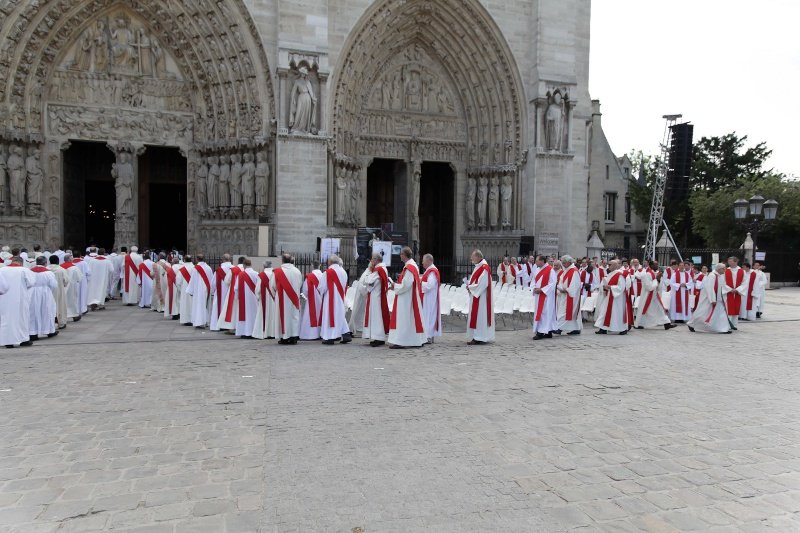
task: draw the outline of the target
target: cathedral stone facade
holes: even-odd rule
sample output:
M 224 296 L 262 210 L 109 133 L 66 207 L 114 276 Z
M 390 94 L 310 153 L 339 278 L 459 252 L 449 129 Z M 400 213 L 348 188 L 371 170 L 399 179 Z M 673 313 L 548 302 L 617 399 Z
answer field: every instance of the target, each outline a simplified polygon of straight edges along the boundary
M 319 237 L 339 237 L 351 243 L 358 228 L 388 225 L 421 251 L 460 256 L 476 246 L 488 254 L 517 253 L 521 242 L 544 237 L 563 252 L 581 253 L 590 232 L 588 184 L 592 106 L 588 92 L 590 2 L 583 0 L 142 0 L 2 0 L 0 12 L 0 243 L 29 244 L 176 246 L 194 251 L 271 255 L 283 250 L 314 251 Z

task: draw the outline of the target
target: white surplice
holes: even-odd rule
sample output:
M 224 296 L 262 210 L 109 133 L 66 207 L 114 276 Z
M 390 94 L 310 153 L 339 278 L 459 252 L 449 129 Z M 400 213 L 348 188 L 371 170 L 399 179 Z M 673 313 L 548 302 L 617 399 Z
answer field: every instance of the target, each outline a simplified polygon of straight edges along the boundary
M 475 266 L 467 287 L 470 296 L 469 301 L 470 310 L 467 319 L 467 327 L 466 336 L 468 340 L 482 342 L 493 342 L 495 338 L 495 325 L 492 289 L 492 277 L 491 270 L 486 261 L 482 260 Z
M 366 270 L 367 277 L 362 276 L 359 282 L 359 289 L 366 292 L 364 319 L 362 323 L 362 338 L 384 342 L 388 339 L 388 335 L 390 318 L 388 302 L 389 276 L 385 265 L 379 263 L 372 271 Z
M 253 328 L 256 321 L 256 311 L 258 302 L 256 296 L 256 284 L 258 280 L 258 275 L 253 268 L 248 267 L 237 277 L 237 290 L 238 294 L 237 303 L 237 319 L 235 331 L 236 336 L 250 337 L 253 333 Z
M 35 274 L 29 269 L 22 266 L 9 265 L 0 269 L 0 275 L 6 288 L 0 300 L 0 346 L 15 346 L 30 340 L 29 326 L 30 322 L 30 292 L 36 281 Z
M 113 263 L 103 256 L 95 255 L 90 255 L 85 260 L 91 273 L 89 280 L 88 291 L 88 306 L 95 305 L 105 307 L 105 301 L 108 294 L 108 284 L 113 268 Z
M 627 331 L 629 327 L 626 321 L 627 309 L 627 297 L 626 293 L 627 283 L 626 279 L 621 270 L 606 273 L 602 281 L 596 310 L 596 318 L 595 327 L 611 332 L 620 332 Z
M 75 318 L 81 315 L 79 307 L 80 303 L 80 291 L 83 275 L 80 269 L 74 263 L 70 262 L 61 265 L 69 282 L 67 286 L 65 297 L 67 313 L 67 318 Z
M 669 307 L 669 316 L 672 321 L 688 321 L 691 317 L 691 307 L 690 296 L 693 292 L 694 288 L 694 282 L 690 272 L 680 270 L 673 271 L 669 281 L 671 297 Z
M 180 316 L 179 321 L 180 324 L 188 324 L 192 323 L 192 318 L 193 300 L 192 295 L 187 292 L 194 268 L 194 263 L 182 263 L 176 270 L 176 287 L 180 296 L 179 312 Z
M 231 267 L 225 275 L 222 284 L 225 295 L 222 299 L 222 309 L 217 321 L 217 327 L 221 330 L 235 330 L 238 319 L 238 277 L 244 269 L 241 265 Z
M 549 265 L 544 265 L 538 272 L 535 277 L 532 286 L 533 290 L 533 332 L 537 334 L 548 334 L 558 329 L 556 310 L 556 297 L 557 275 L 556 271 Z M 534 289 L 541 289 L 541 292 L 537 294 Z
M 634 284 L 638 287 L 637 292 L 640 292 L 638 303 L 635 313 L 634 327 L 638 327 L 647 328 L 669 324 L 670 320 L 667 315 L 662 302 L 656 273 L 651 268 L 638 270 L 634 275 Z
M 580 273 L 575 265 L 572 265 L 564 271 L 560 278 L 557 288 L 558 307 L 557 318 L 557 329 L 565 332 L 582 331 L 582 320 L 580 310 L 580 306 L 582 286 L 580 278 Z
M 211 282 L 213 273 L 210 267 L 204 262 L 200 262 L 194 266 L 189 283 L 184 292 L 192 296 L 191 313 L 191 322 L 194 327 L 204 327 L 209 324 L 210 298 L 213 294 L 214 286 Z M 205 275 L 201 275 L 201 270 Z
M 323 340 L 335 340 L 350 332 L 346 317 L 344 301 L 345 289 L 347 285 L 347 274 L 339 264 L 329 265 L 320 281 L 320 292 L 322 296 L 322 311 L 321 336 Z
M 698 332 L 727 333 L 732 329 L 726 310 L 725 294 L 723 290 L 725 283 L 725 277 L 715 272 L 710 272 L 704 279 L 697 307 L 694 312 L 692 319 L 687 322 L 688 326 Z
M 138 277 L 138 270 L 144 258 L 138 253 L 131 253 L 123 256 L 119 273 L 121 280 L 122 303 L 126 305 L 135 305 L 139 303 L 140 295 L 140 286 L 137 281 Z
M 214 276 L 214 282 L 216 286 L 215 291 L 215 295 L 212 304 L 210 322 L 210 329 L 213 331 L 220 331 L 219 320 L 220 315 L 225 303 L 230 286 L 223 282 L 233 266 L 231 262 L 223 262 L 217 269 Z
M 303 279 L 302 273 L 293 264 L 285 263 L 280 268 L 274 269 L 269 281 L 272 295 L 274 295 L 275 307 L 275 337 L 283 340 L 295 339 L 299 337 L 300 321 L 300 295 Z M 276 274 L 277 270 L 281 272 L 285 282 L 279 279 L 280 274 Z
M 300 340 L 315 340 L 320 339 L 322 303 L 322 296 L 319 290 L 319 285 L 324 274 L 318 269 L 306 275 L 301 291 L 301 312 L 300 335 Z M 313 275 L 313 279 L 308 277 Z M 309 283 L 310 280 L 315 283 Z
M 91 273 L 87 262 L 84 259 L 78 258 L 73 259 L 73 264 L 80 270 L 82 275 L 80 280 L 79 295 L 79 311 L 81 315 L 87 313 L 88 309 L 88 290 Z
M 35 276 L 34 284 L 31 288 L 30 293 L 30 300 L 29 311 L 30 315 L 29 330 L 30 335 L 36 335 L 43 337 L 56 332 L 56 302 L 53 292 L 58 286 L 55 274 L 44 267 L 38 266 L 31 269 Z
M 394 285 L 395 300 L 392 310 L 388 340 L 389 344 L 396 346 L 411 347 L 418 347 L 423 345 L 427 339 L 423 323 L 421 295 L 421 282 L 418 266 L 413 259 L 409 259 L 405 264 L 404 268 Z
M 366 310 L 367 289 L 365 282 L 371 273 L 368 267 L 362 274 L 358 281 L 353 284 L 354 298 L 348 323 L 351 333 L 355 335 L 361 333 L 364 326 L 364 322 Z
M 142 308 L 149 307 L 150 308 L 153 294 L 153 277 L 154 263 L 148 258 L 143 260 L 139 266 L 138 283 L 141 289 L 138 307 Z
M 422 276 L 423 308 L 423 320 L 427 339 L 432 339 L 442 335 L 441 318 L 441 307 L 440 292 L 441 278 L 440 273 L 434 264 L 427 268 Z

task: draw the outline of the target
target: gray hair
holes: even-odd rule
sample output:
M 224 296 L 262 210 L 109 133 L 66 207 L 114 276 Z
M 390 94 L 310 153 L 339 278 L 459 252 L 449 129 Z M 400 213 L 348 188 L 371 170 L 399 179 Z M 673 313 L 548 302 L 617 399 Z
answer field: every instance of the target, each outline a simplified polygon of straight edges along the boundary
M 335 254 L 331 254 L 328 259 L 328 265 L 337 264 L 341 266 L 343 262 L 339 256 Z
M 265 261 L 263 264 L 263 268 L 271 268 L 272 266 L 272 262 L 270 261 Z
M 374 260 L 377 260 L 381 262 L 383 261 L 383 257 L 380 253 L 374 252 L 376 253 L 373 253 L 371 258 Z
M 569 255 L 565 255 L 561 257 L 561 262 L 564 263 L 574 264 L 575 262 L 574 258 L 571 256 Z
M 434 262 L 434 258 L 432 254 L 425 254 L 423 258 L 423 260 L 428 260 L 432 263 Z
M 138 247 L 136 246 L 131 246 L 130 250 L 132 254 L 138 252 Z
M 718 263 L 714 266 L 714 270 L 716 271 L 721 269 L 723 270 L 727 268 L 725 264 L 723 263 Z
M 481 259 L 485 258 L 484 257 L 483 253 L 478 249 L 475 249 L 472 253 Z
M 72 261 L 73 257 L 72 253 L 65 253 L 64 256 L 64 262 L 68 262 Z

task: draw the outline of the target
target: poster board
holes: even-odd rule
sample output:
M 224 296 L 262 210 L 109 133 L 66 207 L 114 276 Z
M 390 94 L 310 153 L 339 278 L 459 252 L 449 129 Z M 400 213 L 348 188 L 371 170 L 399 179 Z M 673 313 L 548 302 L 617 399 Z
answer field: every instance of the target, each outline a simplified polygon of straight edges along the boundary
M 372 252 L 381 254 L 383 257 L 382 265 L 383 263 L 387 268 L 391 266 L 392 250 L 392 241 L 382 241 L 374 240 L 372 247 Z
M 321 260 L 324 264 L 331 255 L 338 255 L 340 250 L 340 245 L 341 243 L 339 238 L 323 238 L 321 242 Z

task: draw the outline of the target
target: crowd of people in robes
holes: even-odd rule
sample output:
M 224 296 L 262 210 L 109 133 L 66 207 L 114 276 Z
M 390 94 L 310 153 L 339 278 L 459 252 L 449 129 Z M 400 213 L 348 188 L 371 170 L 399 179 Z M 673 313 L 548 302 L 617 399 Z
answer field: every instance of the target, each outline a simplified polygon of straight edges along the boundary
M 373 347 L 412 348 L 435 342 L 442 334 L 441 275 L 431 254 L 425 254 L 418 266 L 409 247 L 399 253 L 404 267 L 393 280 L 380 254 L 374 254 L 364 272 L 352 283 L 353 303 L 347 306 L 348 275 L 339 256 L 330 255 L 324 268 L 316 263 L 305 276 L 295 265 L 291 254 L 283 254 L 277 267 L 266 261 L 258 270 L 247 257 L 239 257 L 234 265 L 230 254 L 223 255 L 221 264 L 213 270 L 201 253 L 195 256 L 146 250 L 142 255 L 136 246 L 106 255 L 104 249 L 91 246 L 83 254 L 59 249 L 52 253 L 35 246 L 33 251 L 3 247 L 0 253 L 0 344 L 11 347 L 54 336 L 71 321 L 77 321 L 90 310 L 103 310 L 109 300 L 121 299 L 122 304 L 151 310 L 181 324 L 251 339 L 277 339 L 279 344 L 295 344 L 299 341 L 320 341 L 325 345 L 350 343 L 358 335 Z M 587 258 L 531 256 L 519 260 L 506 257 L 494 270 L 478 249 L 471 254 L 473 272 L 462 281 L 467 295 L 466 334 L 468 345 L 483 345 L 495 341 L 494 291 L 496 287 L 494 272 L 500 285 L 515 285 L 531 292 L 534 341 L 561 335 L 580 335 L 586 322 L 594 325 L 597 334 L 625 334 L 634 329 L 661 328 L 668 330 L 685 323 L 690 332 L 729 333 L 737 329 L 738 320 L 756 320 L 762 317 L 767 280 L 761 263 L 739 265 L 736 256 L 711 268 L 673 260 L 664 270 L 655 262 L 613 258 L 607 261 Z

